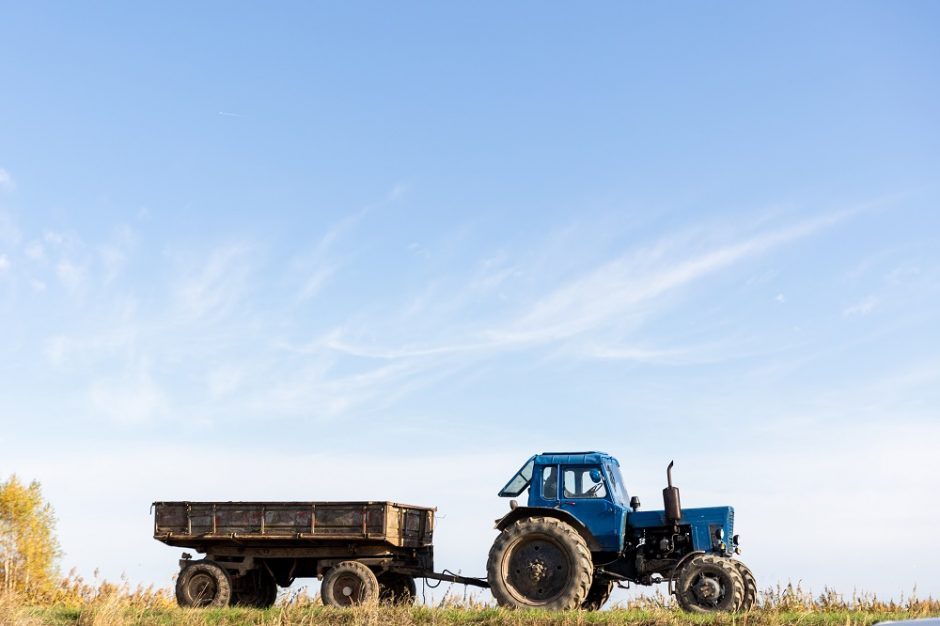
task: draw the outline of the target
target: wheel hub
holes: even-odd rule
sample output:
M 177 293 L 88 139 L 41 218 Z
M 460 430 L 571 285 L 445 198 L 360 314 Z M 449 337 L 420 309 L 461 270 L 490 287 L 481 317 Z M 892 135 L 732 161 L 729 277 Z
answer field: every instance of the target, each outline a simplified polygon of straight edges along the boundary
M 535 582 L 541 582 L 551 576 L 552 572 L 545 562 L 540 559 L 534 559 L 528 563 L 529 577 Z
M 337 579 L 333 585 L 334 593 L 344 605 L 351 605 L 359 602 L 362 591 L 362 582 L 351 576 L 342 576 Z
M 191 596 L 196 600 L 197 604 L 204 606 L 210 604 L 217 594 L 217 590 L 215 582 L 210 576 L 203 574 L 198 574 L 191 579 L 189 586 Z
M 696 584 L 694 588 L 696 596 L 702 600 L 711 601 L 717 600 L 721 593 L 721 588 L 719 582 L 713 578 L 703 576 Z
M 546 601 L 558 595 L 564 588 L 567 581 L 570 568 L 567 558 L 564 553 L 556 543 L 541 536 L 534 536 L 522 541 L 510 554 L 507 564 L 507 580 L 518 594 L 533 601 Z

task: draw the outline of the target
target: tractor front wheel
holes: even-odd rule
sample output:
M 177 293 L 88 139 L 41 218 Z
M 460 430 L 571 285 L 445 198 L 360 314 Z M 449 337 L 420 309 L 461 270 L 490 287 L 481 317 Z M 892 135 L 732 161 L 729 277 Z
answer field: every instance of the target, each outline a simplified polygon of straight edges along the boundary
M 693 558 L 681 568 L 675 592 L 678 602 L 684 610 L 697 613 L 731 612 L 736 610 L 741 606 L 744 599 L 744 583 L 738 569 L 730 559 L 712 555 L 701 555 Z
M 737 611 L 744 612 L 750 611 L 756 602 L 758 590 L 756 579 L 751 570 L 744 564 L 740 561 L 734 559 L 732 562 L 738 570 L 743 582 L 743 596 L 741 604 L 736 609 Z
M 591 554 L 584 539 L 572 526 L 558 519 L 546 517 L 532 517 L 517 521 L 502 531 L 490 550 L 487 567 L 487 575 L 493 596 L 501 606 L 513 608 L 537 608 L 567 610 L 580 608 L 586 599 L 592 582 L 593 566 Z

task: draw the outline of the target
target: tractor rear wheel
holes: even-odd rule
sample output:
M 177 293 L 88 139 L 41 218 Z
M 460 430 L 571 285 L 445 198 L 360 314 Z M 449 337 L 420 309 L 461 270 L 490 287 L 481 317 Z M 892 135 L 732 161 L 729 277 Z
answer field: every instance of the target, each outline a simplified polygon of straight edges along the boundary
M 588 592 L 587 597 L 583 603 L 581 608 L 590 611 L 600 610 L 609 599 L 614 585 L 613 581 L 595 578 Z
M 742 562 L 734 559 L 732 562 L 738 570 L 743 582 L 743 596 L 741 604 L 735 609 L 740 612 L 747 612 L 753 607 L 756 602 L 758 591 L 756 579 L 751 570 Z
M 330 569 L 324 576 L 321 587 L 321 596 L 325 605 L 336 607 L 345 607 L 376 604 L 379 598 L 379 584 L 375 575 L 368 567 L 361 563 L 354 561 L 345 561 L 339 563 Z
M 206 559 L 192 562 L 183 569 L 178 576 L 176 584 L 176 596 L 178 604 L 182 607 L 224 607 L 229 605 L 232 597 L 232 584 L 229 575 L 224 568 L 213 561 Z
M 515 608 L 576 609 L 583 605 L 592 582 L 593 566 L 591 554 L 584 539 L 572 526 L 558 519 L 546 517 L 532 517 L 517 521 L 502 531 L 495 541 L 490 551 L 487 566 L 487 577 L 494 597 L 500 606 Z
M 386 572 L 378 577 L 379 589 L 379 599 L 380 603 L 390 605 L 400 605 L 405 606 L 414 604 L 416 597 L 416 586 L 414 578 L 410 576 L 390 572 Z
M 744 598 L 744 584 L 738 569 L 730 559 L 712 555 L 700 555 L 693 558 L 684 565 L 679 573 L 675 593 L 680 606 L 686 611 L 698 613 L 729 612 L 737 610 Z

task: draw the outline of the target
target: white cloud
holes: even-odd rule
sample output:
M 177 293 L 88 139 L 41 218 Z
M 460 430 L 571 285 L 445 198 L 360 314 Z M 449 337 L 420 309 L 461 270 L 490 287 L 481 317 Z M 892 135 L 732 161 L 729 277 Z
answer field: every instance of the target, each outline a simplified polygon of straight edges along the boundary
M 878 298 L 874 296 L 867 296 L 861 300 L 845 308 L 842 313 L 845 318 L 866 316 L 876 309 L 879 302 Z
M 406 183 L 398 182 L 388 191 L 386 195 L 386 199 L 390 201 L 395 200 L 400 198 L 408 191 L 409 187 Z
M 4 243 L 13 246 L 17 246 L 21 238 L 20 232 L 15 222 L 11 216 L 4 212 L 0 211 L 0 243 Z
M 345 217 L 331 225 L 311 249 L 295 256 L 291 262 L 291 267 L 295 276 L 299 278 L 300 285 L 297 291 L 297 299 L 302 302 L 316 297 L 329 283 L 337 272 L 340 262 L 333 258 L 333 250 L 337 242 L 356 227 L 369 209 L 363 209 Z
M 16 184 L 14 179 L 10 173 L 4 168 L 0 168 L 0 189 L 8 191 L 12 191 L 16 189 Z
M 92 408 L 96 413 L 104 416 L 117 424 L 139 424 L 151 422 L 158 416 L 165 413 L 166 401 L 164 393 L 155 382 L 145 367 L 138 367 L 136 372 L 129 373 L 99 380 L 92 385 L 87 394 Z
M 80 291 L 83 287 L 85 283 L 87 273 L 84 267 L 78 265 L 67 259 L 62 259 L 56 266 L 56 275 L 60 282 L 67 291 L 74 294 Z
M 10 268 L 11 264 L 7 256 L 3 254 L 0 254 L 0 273 L 3 273 Z
M 232 366 L 221 366 L 210 371 L 207 377 L 207 384 L 210 395 L 214 398 L 221 398 L 230 395 L 238 390 L 242 383 L 244 378 L 244 372 L 239 368 Z
M 301 288 L 299 294 L 299 299 L 303 300 L 307 300 L 315 297 L 328 282 L 336 270 L 331 267 L 320 267 L 313 270 L 307 278 Z
M 199 272 L 192 275 L 184 269 L 176 288 L 177 304 L 185 314 L 196 318 L 224 313 L 229 310 L 247 293 L 249 274 L 253 268 L 249 257 L 250 247 L 243 245 L 228 245 L 213 250 Z
M 654 303 L 662 296 L 743 261 L 818 232 L 851 216 L 853 211 L 842 211 L 816 217 L 692 255 L 681 256 L 690 237 L 683 237 L 682 241 L 664 240 L 653 246 L 629 252 L 575 278 L 537 299 L 535 303 L 514 317 L 463 334 L 464 340 L 445 344 L 388 348 L 355 346 L 337 333 L 328 338 L 327 346 L 351 354 L 384 358 L 398 358 L 473 351 L 493 352 L 554 344 L 614 326 L 622 331 L 636 328 L 646 320 Z
M 30 259 L 34 261 L 42 261 L 45 256 L 45 249 L 41 242 L 37 241 L 33 241 L 26 246 L 24 250 L 25 255 Z
M 786 303 L 787 299 L 785 295 L 782 293 L 778 293 L 775 297 L 776 302 L 781 304 Z
M 489 336 L 503 343 L 541 343 L 559 340 L 579 334 L 613 320 L 630 323 L 643 313 L 641 306 L 662 295 L 749 258 L 813 234 L 847 217 L 849 212 L 840 212 L 809 219 L 791 226 L 768 232 L 684 259 L 662 261 L 661 256 L 668 243 L 621 257 L 602 266 L 544 297 L 516 322 L 506 328 L 490 331 Z
M 126 264 L 129 255 L 136 245 L 136 234 L 130 227 L 122 226 L 113 231 L 109 242 L 98 247 L 98 260 L 104 272 L 103 282 L 108 285 L 119 276 Z

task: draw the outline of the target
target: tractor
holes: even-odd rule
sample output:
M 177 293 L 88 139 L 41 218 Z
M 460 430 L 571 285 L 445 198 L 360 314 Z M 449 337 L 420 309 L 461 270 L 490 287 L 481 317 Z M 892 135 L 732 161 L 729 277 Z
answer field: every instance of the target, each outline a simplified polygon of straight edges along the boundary
M 498 494 L 513 499 L 529 489 L 526 507 L 511 499 L 510 512 L 495 523 L 500 532 L 489 551 L 486 576 L 494 597 L 501 606 L 519 608 L 572 609 L 599 610 L 609 599 L 614 585 L 669 583 L 669 590 L 685 611 L 703 613 L 750 610 L 757 597 L 756 579 L 748 567 L 732 557 L 739 553 L 738 536 L 733 534 L 734 510 L 729 506 L 681 509 L 679 491 L 672 483 L 672 461 L 668 466 L 663 511 L 640 511 L 639 498 L 629 496 L 616 458 L 603 452 L 547 452 L 531 456 Z

